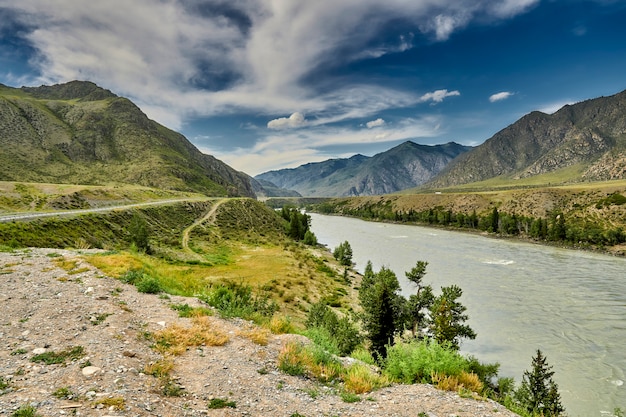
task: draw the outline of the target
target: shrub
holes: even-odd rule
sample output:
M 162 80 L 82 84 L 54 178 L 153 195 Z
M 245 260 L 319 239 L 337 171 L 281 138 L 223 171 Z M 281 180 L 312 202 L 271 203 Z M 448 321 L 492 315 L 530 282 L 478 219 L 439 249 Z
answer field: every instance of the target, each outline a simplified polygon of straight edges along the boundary
M 389 384 L 389 380 L 385 377 L 382 377 L 365 365 L 358 365 L 358 364 L 350 367 L 345 371 L 343 376 L 344 382 L 344 388 L 349 392 L 356 394 L 363 394 L 387 385 Z
M 144 274 L 142 278 L 135 284 L 138 291 L 142 293 L 156 294 L 162 291 L 162 287 L 159 280 L 146 274 Z
M 18 409 L 14 411 L 11 415 L 11 417 L 39 417 L 40 415 L 36 412 L 36 408 L 32 406 L 28 405 L 23 405 Z
M 410 384 L 418 382 L 425 383 L 433 383 L 432 375 L 457 376 L 468 369 L 467 360 L 452 348 L 445 345 L 441 345 L 433 340 L 428 341 L 413 341 L 409 343 L 405 343 L 397 344 L 388 348 L 388 355 L 384 363 L 384 373 L 391 378 L 400 382 Z
M 274 334 L 286 334 L 295 333 L 295 328 L 289 317 L 283 316 L 273 316 L 269 323 L 269 327 L 270 331 Z
M 217 309 L 223 317 L 239 317 L 250 320 L 259 321 L 263 318 L 271 317 L 278 309 L 277 305 L 267 294 L 253 295 L 252 286 L 233 283 L 225 285 L 221 284 L 214 288 L 207 294 L 200 297 L 204 302 Z
M 208 408 L 211 409 L 220 409 L 229 407 L 230 408 L 236 408 L 236 404 L 234 401 L 230 401 L 227 399 L 218 398 L 214 398 L 209 401 Z

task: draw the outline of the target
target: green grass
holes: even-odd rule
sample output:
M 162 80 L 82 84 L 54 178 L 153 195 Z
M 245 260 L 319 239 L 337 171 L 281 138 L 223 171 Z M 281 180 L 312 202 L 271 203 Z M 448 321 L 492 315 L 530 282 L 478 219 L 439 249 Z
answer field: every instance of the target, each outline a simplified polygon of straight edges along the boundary
M 228 399 L 218 398 L 214 398 L 209 401 L 208 406 L 209 409 L 215 409 L 232 408 L 236 408 L 236 403 L 233 401 L 229 401 Z
M 79 359 L 85 355 L 83 346 L 76 346 L 62 351 L 58 352 L 51 351 L 36 355 L 31 358 L 31 362 L 42 363 L 47 365 L 58 364 L 63 364 L 67 361 Z

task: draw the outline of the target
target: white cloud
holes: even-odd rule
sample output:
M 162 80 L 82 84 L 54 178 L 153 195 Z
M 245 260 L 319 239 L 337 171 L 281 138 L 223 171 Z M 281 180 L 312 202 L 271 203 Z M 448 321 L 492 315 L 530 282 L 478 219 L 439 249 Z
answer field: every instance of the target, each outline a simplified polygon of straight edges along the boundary
M 298 112 L 294 112 L 290 117 L 286 118 L 285 117 L 272 120 L 267 123 L 267 127 L 270 129 L 275 129 L 277 130 L 289 128 L 296 128 L 305 126 L 307 123 L 305 116 Z
M 242 148 L 224 154 L 210 153 L 237 169 L 244 169 L 248 174 L 253 175 L 275 169 L 294 167 L 307 163 L 325 160 L 339 155 L 329 155 L 323 149 L 329 146 L 359 144 L 357 145 L 382 143 L 419 138 L 432 138 L 442 134 L 441 127 L 442 121 L 440 117 L 431 116 L 418 118 L 410 118 L 394 124 L 393 128 L 382 126 L 376 130 L 360 129 L 356 130 L 343 127 L 320 126 L 298 131 L 288 130 L 277 130 L 259 140 L 252 148 Z M 210 151 L 206 147 L 202 151 Z
M 437 90 L 433 92 L 427 93 L 421 96 L 419 101 L 424 102 L 431 101 L 435 103 L 441 103 L 445 98 L 453 96 L 460 96 L 460 92 L 456 90 L 452 91 L 448 91 L 446 88 L 441 90 Z
M 378 119 L 371 121 L 370 121 L 366 123 L 366 127 L 369 129 L 382 126 L 386 123 L 382 118 L 378 118 Z
M 391 98 L 397 91 L 369 85 L 345 85 L 335 94 L 320 94 L 302 82 L 326 62 L 347 61 L 404 51 L 413 47 L 413 34 L 407 32 L 394 43 L 381 43 L 379 33 L 397 18 L 409 22 L 418 30 L 442 42 L 478 15 L 509 17 L 530 7 L 537 0 L 495 0 L 490 2 L 470 0 L 387 0 L 319 0 L 307 2 L 288 0 L 260 1 L 256 0 L 198 1 L 109 0 L 105 1 L 50 0 L 0 0 L 0 6 L 14 10 L 34 30 L 25 35 L 37 53 L 31 61 L 42 75 L 32 84 L 64 82 L 74 79 L 88 79 L 134 101 L 152 117 L 176 129 L 190 116 L 205 116 L 236 112 L 242 110 L 268 115 L 285 114 L 295 108 L 328 120 L 370 114 L 373 108 L 382 109 L 419 102 L 420 98 L 404 94 L 402 101 Z M 367 93 L 376 88 L 383 93 L 383 100 L 376 105 Z M 435 92 L 427 101 L 439 102 L 455 92 L 439 95 Z
M 505 92 L 503 92 L 495 93 L 489 97 L 489 101 L 493 103 L 499 101 L 501 101 L 507 99 L 515 93 L 503 91 Z

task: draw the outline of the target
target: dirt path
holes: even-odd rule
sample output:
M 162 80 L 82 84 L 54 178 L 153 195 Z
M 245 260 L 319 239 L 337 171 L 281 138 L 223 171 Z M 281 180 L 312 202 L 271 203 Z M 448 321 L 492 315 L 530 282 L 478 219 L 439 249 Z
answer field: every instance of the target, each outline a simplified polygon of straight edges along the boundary
M 191 231 L 196 227 L 205 222 L 209 222 L 210 225 L 214 223 L 217 211 L 221 204 L 223 204 L 227 199 L 222 199 L 215 202 L 215 203 L 207 213 L 203 217 L 198 219 L 190 226 L 183 230 L 182 237 L 182 246 L 183 250 L 189 254 L 197 255 L 189 246 L 189 240 Z

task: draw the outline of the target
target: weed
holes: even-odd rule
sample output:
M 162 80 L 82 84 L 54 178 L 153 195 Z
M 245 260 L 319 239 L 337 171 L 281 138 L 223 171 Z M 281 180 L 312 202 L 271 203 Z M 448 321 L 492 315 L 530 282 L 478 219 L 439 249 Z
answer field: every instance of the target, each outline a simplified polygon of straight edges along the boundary
M 295 328 L 291 321 L 290 317 L 282 316 L 275 316 L 270 320 L 269 327 L 270 331 L 274 334 L 286 334 L 295 333 Z
M 175 382 L 170 378 L 166 377 L 167 378 L 163 378 L 163 384 L 162 391 L 163 395 L 170 397 L 180 397 L 183 392 L 183 388 L 179 384 Z
M 40 414 L 37 413 L 35 407 L 28 405 L 23 405 L 18 409 L 11 414 L 11 417 L 40 417 Z
M 256 344 L 262 346 L 267 346 L 270 335 L 270 331 L 266 329 L 259 327 L 254 326 L 243 330 L 239 332 L 240 335 L 250 340 Z
M 192 307 L 187 304 L 171 304 L 170 307 L 174 310 L 178 312 L 178 316 L 186 318 L 204 316 L 212 316 L 212 310 L 204 307 Z
M 350 392 L 345 391 L 340 394 L 341 399 L 345 402 L 348 403 L 352 403 L 359 402 L 361 401 L 361 397 L 357 395 Z
M 61 387 L 57 389 L 51 394 L 55 397 L 59 399 L 70 399 L 74 396 L 73 392 L 68 388 L 70 387 Z
M 108 316 L 112 315 L 112 313 L 102 313 L 94 316 L 92 316 L 90 320 L 93 325 L 98 325 L 104 322 Z
M 209 409 L 213 409 L 232 408 L 236 408 L 236 404 L 234 401 L 230 401 L 227 399 L 218 398 L 214 398 L 209 401 L 208 406 Z
M 93 403 L 95 405 L 101 404 L 109 408 L 113 407 L 114 410 L 122 411 L 125 407 L 125 399 L 122 397 L 109 397 L 107 398 L 103 398 L 98 400 Z
M 225 332 L 206 317 L 198 317 L 193 319 L 192 327 L 186 328 L 177 325 L 173 325 L 154 334 L 155 349 L 163 353 L 170 353 L 175 355 L 182 354 L 188 347 L 204 345 L 211 346 L 222 346 L 228 342 L 229 338 Z
M 168 358 L 164 358 L 159 360 L 144 367 L 143 372 L 146 374 L 159 378 L 168 377 L 174 366 L 174 364 L 172 360 Z
M 361 394 L 373 391 L 374 390 L 390 384 L 388 378 L 379 375 L 375 372 L 365 365 L 354 365 L 344 371 L 343 376 L 345 391 L 357 394 Z
M 4 377 L 0 376 L 0 394 L 2 394 L 4 390 L 10 387 L 10 383 L 7 381 L 5 381 Z
M 291 413 L 290 417 L 305 417 L 305 416 L 297 412 L 296 412 L 292 414 Z
M 144 276 L 138 281 L 136 283 L 137 290 L 142 293 L 154 294 L 158 294 L 162 291 L 162 287 L 158 279 L 144 274 Z
M 27 353 L 27 350 L 22 348 L 20 348 L 11 352 L 11 356 L 14 356 L 23 354 Z
M 268 368 L 263 367 L 263 368 L 257 370 L 257 372 L 261 375 L 265 375 L 269 373 L 270 372 L 266 369 Z
M 47 365 L 64 363 L 68 360 L 74 360 L 79 359 L 84 356 L 84 348 L 81 346 L 76 346 L 57 353 L 53 351 L 47 352 L 33 356 L 31 359 L 32 362 L 38 362 L 43 363 Z

